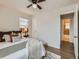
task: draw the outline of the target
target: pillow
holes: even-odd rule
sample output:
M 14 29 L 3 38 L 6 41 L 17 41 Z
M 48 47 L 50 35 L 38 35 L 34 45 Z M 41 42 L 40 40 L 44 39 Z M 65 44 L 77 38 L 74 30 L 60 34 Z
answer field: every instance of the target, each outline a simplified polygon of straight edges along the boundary
M 20 36 L 12 36 L 12 42 L 16 42 L 21 41 L 21 40 Z
M 11 40 L 10 35 L 4 35 L 5 41 L 7 42 L 11 42 Z

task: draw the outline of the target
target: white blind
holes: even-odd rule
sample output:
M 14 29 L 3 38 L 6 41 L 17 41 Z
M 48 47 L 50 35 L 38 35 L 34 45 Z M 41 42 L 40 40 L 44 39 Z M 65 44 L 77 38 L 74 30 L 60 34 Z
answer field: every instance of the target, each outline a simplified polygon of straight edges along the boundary
M 29 26 L 28 25 L 29 20 L 24 18 L 19 18 L 19 22 L 20 28 L 24 28 Z

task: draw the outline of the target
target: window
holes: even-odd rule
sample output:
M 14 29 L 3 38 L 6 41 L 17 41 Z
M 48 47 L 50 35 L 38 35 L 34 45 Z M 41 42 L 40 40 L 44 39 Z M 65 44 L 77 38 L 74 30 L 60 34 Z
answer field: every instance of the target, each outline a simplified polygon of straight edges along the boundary
M 29 20 L 24 18 L 19 18 L 19 23 L 20 29 L 22 33 L 22 35 L 23 37 L 29 35 L 27 34 L 28 32 Z
M 19 19 L 20 23 L 19 21 L 20 28 L 28 28 L 28 24 L 29 26 L 28 21 L 30 20 L 23 18 L 21 18 Z

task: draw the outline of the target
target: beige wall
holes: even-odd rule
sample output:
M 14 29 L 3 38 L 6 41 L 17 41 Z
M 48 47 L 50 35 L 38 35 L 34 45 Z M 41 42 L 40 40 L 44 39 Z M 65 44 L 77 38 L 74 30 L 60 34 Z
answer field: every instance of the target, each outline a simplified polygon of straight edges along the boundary
M 0 7 L 0 31 L 4 31 L 15 30 L 19 30 L 19 17 L 23 17 L 29 20 L 31 21 L 29 22 L 31 22 L 32 18 L 31 20 L 32 16 L 31 15 L 23 13 L 15 9 L 13 9 L 6 7 L 2 6 L 4 7 Z M 30 28 L 29 26 L 30 32 L 31 35 L 31 25 L 33 24 L 30 23 Z

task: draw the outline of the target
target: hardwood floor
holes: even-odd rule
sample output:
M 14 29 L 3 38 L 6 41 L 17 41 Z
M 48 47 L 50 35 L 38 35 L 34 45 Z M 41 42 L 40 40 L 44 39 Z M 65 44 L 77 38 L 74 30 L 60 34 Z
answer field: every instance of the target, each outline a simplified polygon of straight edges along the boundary
M 46 50 L 49 51 L 58 55 L 62 55 L 60 53 L 60 49 L 54 48 L 55 47 L 45 46 Z
M 61 47 L 61 49 L 53 48 L 55 47 L 45 46 L 46 50 L 50 51 L 51 52 L 61 56 L 61 59 L 75 59 L 74 51 L 74 47 L 72 43 L 62 41 L 61 44 L 62 42 Z
M 62 43 L 61 46 L 61 59 L 75 59 L 74 51 L 74 47 L 73 43 L 72 43 L 65 41 L 60 42 Z

